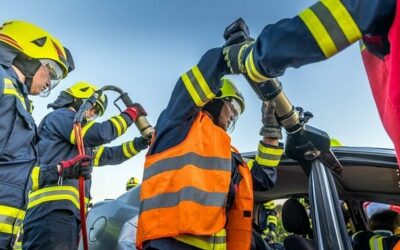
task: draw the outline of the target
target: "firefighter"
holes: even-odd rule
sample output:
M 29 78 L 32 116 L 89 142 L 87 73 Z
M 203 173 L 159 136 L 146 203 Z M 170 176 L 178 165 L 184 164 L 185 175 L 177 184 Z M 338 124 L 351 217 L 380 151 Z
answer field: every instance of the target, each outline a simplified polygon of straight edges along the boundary
M 33 106 L 27 95 L 36 95 L 47 96 L 54 87 L 74 69 L 74 64 L 70 53 L 58 40 L 46 31 L 36 25 L 23 21 L 10 21 L 4 23 L 0 28 L 0 140 L 0 249 L 10 249 L 14 243 L 16 234 L 20 231 L 20 226 L 25 213 L 24 208 L 26 204 L 26 194 L 30 173 L 37 160 L 36 140 L 37 135 L 35 122 L 31 114 Z M 52 165 L 52 171 L 57 172 L 56 165 Z M 79 160 L 74 162 L 79 165 Z
M 266 202 L 263 204 L 261 217 L 262 216 L 261 222 L 261 226 L 263 230 L 263 234 L 262 237 L 267 243 L 271 244 L 275 241 L 277 236 L 276 233 L 278 221 L 276 209 L 276 206 L 273 200 Z
M 144 173 L 141 186 L 140 207 L 136 245 L 140 249 L 250 249 L 252 237 L 253 199 L 253 190 L 263 191 L 272 188 L 277 178 L 277 169 L 283 150 L 278 141 L 281 136 L 281 130 L 275 118 L 275 106 L 273 102 L 263 105 L 263 126 L 260 133 L 263 137 L 258 146 L 258 152 L 255 159 L 246 163 L 235 148 L 231 146 L 231 139 L 227 132 L 233 126 L 245 107 L 244 98 L 230 80 L 221 77 L 227 72 L 221 49 L 217 48 L 209 51 L 202 57 L 199 63 L 180 77 L 172 93 L 168 106 L 161 114 L 157 122 L 155 139 L 146 156 Z
M 299 67 L 303 65 L 324 60 L 331 57 L 355 42 L 361 40 L 361 52 L 374 98 L 383 124 L 395 147 L 398 161 L 400 162 L 400 74 L 399 70 L 400 66 L 400 37 L 399 33 L 400 25 L 400 4 L 395 0 L 321 0 L 303 11 L 295 17 L 281 20 L 275 24 L 267 25 L 254 43 L 250 39 L 239 45 L 234 45 L 226 47 L 224 52 L 226 60 L 230 68 L 230 72 L 235 74 L 240 73 L 246 74 L 254 83 L 259 83 L 271 78 L 283 75 L 288 67 Z
M 135 177 L 131 177 L 130 180 L 129 178 L 126 184 L 126 191 L 127 191 L 135 187 L 140 183 L 139 179 Z
M 32 189 L 28 196 L 29 200 L 24 223 L 23 249 L 77 249 L 80 226 L 80 208 L 78 196 L 78 179 L 62 179 L 48 182 L 42 179 L 41 167 L 35 167 L 32 172 Z M 82 135 L 85 147 L 85 153 L 93 158 L 93 167 L 108 165 L 117 165 L 129 159 L 148 146 L 147 139 L 139 137 L 115 147 L 107 147 L 103 145 L 112 141 L 126 132 L 128 128 L 139 116 L 147 115 L 141 105 L 136 103 L 129 107 L 123 112 L 101 123 L 95 123 L 96 117 L 103 115 L 107 107 L 107 97 L 103 92 L 98 99 L 94 107 L 86 112 L 82 130 Z M 44 118 L 39 126 L 39 132 L 40 138 L 38 144 L 41 164 L 51 164 L 79 155 L 75 144 L 76 140 L 73 128 L 73 120 L 84 99 L 91 97 L 98 88 L 88 82 L 79 82 L 59 94 L 57 99 L 47 106 L 55 109 Z M 85 185 L 85 197 L 87 203 L 90 199 L 90 175 L 87 175 Z

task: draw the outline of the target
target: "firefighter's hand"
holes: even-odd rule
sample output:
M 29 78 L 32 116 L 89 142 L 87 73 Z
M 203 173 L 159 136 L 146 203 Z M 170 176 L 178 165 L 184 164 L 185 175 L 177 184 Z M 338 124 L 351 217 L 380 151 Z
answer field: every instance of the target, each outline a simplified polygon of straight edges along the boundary
M 146 149 L 147 149 L 150 143 L 151 142 L 147 139 L 142 137 L 136 137 L 135 139 L 134 137 L 133 143 L 136 150 L 139 151 Z
M 246 73 L 246 70 L 244 64 L 244 59 L 246 59 L 242 56 L 249 52 L 246 51 L 251 47 L 254 40 L 255 39 L 249 38 L 244 41 L 244 42 L 227 46 L 224 47 L 223 50 L 224 59 L 226 63 L 228 69 L 231 74 L 237 74 Z
M 262 107 L 262 123 L 263 125 L 260 131 L 260 135 L 264 137 L 264 138 L 268 138 L 281 139 L 282 137 L 281 128 L 276 117 L 275 110 L 275 103 L 274 101 L 270 101 L 268 102 L 263 102 Z
M 59 164 L 60 168 L 59 169 L 59 175 L 64 179 L 77 179 L 81 176 L 82 176 L 86 179 L 90 179 L 91 175 L 92 169 L 91 163 L 92 157 L 85 155 L 79 155 L 69 160 L 61 161 Z
M 132 119 L 133 123 L 134 122 L 136 121 L 138 117 L 143 116 L 147 116 L 147 112 L 145 110 L 142 106 L 142 105 L 138 103 L 134 103 L 134 104 L 128 107 L 127 108 L 127 109 L 122 112 L 126 114 Z

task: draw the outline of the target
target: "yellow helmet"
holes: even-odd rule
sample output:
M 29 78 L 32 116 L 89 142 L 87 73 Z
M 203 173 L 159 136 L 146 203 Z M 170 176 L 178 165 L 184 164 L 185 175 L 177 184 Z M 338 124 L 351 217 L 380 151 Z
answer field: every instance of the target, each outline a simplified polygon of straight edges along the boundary
M 127 191 L 135 187 L 140 183 L 139 179 L 135 177 L 131 177 L 127 182 L 126 185 L 126 189 Z
M 244 111 L 245 107 L 245 104 L 243 96 L 241 93 L 235 86 L 231 80 L 224 78 L 221 79 L 222 83 L 222 86 L 219 93 L 217 94 L 216 99 L 231 98 L 237 101 L 240 106 L 240 114 Z
M 91 97 L 99 88 L 96 86 L 90 83 L 81 81 L 66 89 L 65 92 L 77 99 L 86 99 Z M 107 107 L 108 102 L 107 97 L 103 92 L 100 97 L 97 99 L 96 106 L 97 107 L 99 116 L 103 115 Z
M 330 141 L 330 147 L 339 147 L 343 146 L 340 141 L 334 138 L 331 138 Z
M 33 24 L 23 21 L 16 20 L 5 22 L 0 28 L 0 41 L 16 49 L 31 58 L 38 59 L 47 59 L 55 61 L 60 67 L 62 71 L 62 78 L 66 77 L 70 71 L 74 70 L 74 65 L 72 57 L 69 51 L 54 37 L 46 31 Z

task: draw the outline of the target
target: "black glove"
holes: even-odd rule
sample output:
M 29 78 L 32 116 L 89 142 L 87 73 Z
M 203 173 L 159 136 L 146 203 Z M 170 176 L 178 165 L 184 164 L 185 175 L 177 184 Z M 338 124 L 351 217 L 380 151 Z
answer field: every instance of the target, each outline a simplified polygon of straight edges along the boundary
M 243 56 L 246 51 L 249 47 L 254 42 L 254 38 L 247 38 L 244 42 L 237 44 L 230 45 L 223 48 L 223 53 L 225 62 L 230 73 L 235 74 L 246 73 L 246 70 L 244 64 L 244 60 Z
M 136 137 L 135 139 L 134 137 L 133 143 L 136 150 L 139 151 L 146 149 L 147 149 L 150 143 L 151 142 L 147 139 L 142 137 Z
M 59 174 L 63 179 L 77 179 L 81 176 L 83 176 L 85 180 L 90 179 L 92 170 L 92 166 L 91 161 L 92 157 L 85 155 L 79 155 L 71 159 L 65 161 L 61 161 L 59 164 L 61 167 Z
M 281 139 L 282 138 L 281 127 L 278 122 L 276 117 L 275 110 L 275 103 L 274 101 L 271 101 L 267 102 L 263 102 L 262 107 L 262 123 L 263 125 L 260 131 L 260 135 L 264 137 Z
M 135 122 L 136 121 L 138 117 L 143 116 L 147 116 L 147 113 L 141 105 L 142 104 L 137 103 L 134 103 L 134 104 L 128 107 L 127 108 L 127 109 L 122 112 L 126 114 Z

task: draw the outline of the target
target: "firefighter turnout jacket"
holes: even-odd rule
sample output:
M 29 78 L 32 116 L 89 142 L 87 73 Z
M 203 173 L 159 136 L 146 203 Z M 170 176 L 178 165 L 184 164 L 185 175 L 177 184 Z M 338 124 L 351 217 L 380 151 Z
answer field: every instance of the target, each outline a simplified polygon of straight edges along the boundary
M 261 191 L 272 188 L 277 178 L 277 166 L 283 151 L 282 147 L 266 145 L 260 142 L 256 159 L 246 163 L 232 146 L 230 137 L 223 129 L 215 125 L 210 117 L 202 111 L 202 106 L 215 97 L 221 87 L 221 78 L 226 71 L 221 49 L 212 49 L 205 54 L 197 65 L 180 77 L 174 89 L 167 108 L 162 112 L 157 122 L 155 139 L 146 158 L 143 180 L 141 188 L 141 201 L 137 235 L 137 247 L 141 250 L 144 242 L 172 236 L 180 242 L 203 249 L 250 249 L 253 211 L 253 190 Z
M 16 234 L 19 232 L 21 223 L 25 213 L 24 208 L 26 204 L 26 191 L 30 173 L 36 162 L 37 158 L 37 152 L 35 147 L 35 143 L 37 135 L 37 129 L 33 117 L 31 116 L 32 108 L 31 102 L 28 98 L 28 91 L 25 85 L 19 81 L 13 69 L 4 65 L 1 58 L 0 73 L 0 177 L 0 249 L 6 249 L 12 246 Z
M 76 112 L 66 108 L 60 108 L 50 113 L 44 118 L 39 126 L 39 133 L 40 137 L 38 145 L 41 165 L 33 169 L 31 176 L 32 184 L 26 216 L 24 223 L 26 224 L 39 218 L 57 209 L 66 209 L 72 211 L 78 220 L 80 220 L 79 211 L 80 207 L 79 203 L 78 180 L 70 179 L 63 180 L 62 183 L 58 183 L 58 174 L 48 177 L 42 172 L 46 170 L 46 165 L 54 165 L 63 160 L 72 158 L 78 154 L 73 126 L 73 120 Z M 131 119 L 128 115 L 123 113 L 101 123 L 91 121 L 83 125 L 82 129 L 82 133 L 86 154 L 92 156 L 94 166 L 113 165 L 119 164 L 138 153 L 133 144 L 133 141 L 127 142 L 119 146 L 111 147 L 106 147 L 102 145 L 110 142 L 125 133 L 128 127 L 133 123 Z M 85 186 L 86 203 L 90 198 L 90 192 L 91 180 L 85 181 Z

